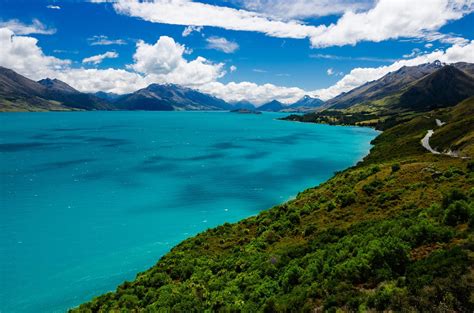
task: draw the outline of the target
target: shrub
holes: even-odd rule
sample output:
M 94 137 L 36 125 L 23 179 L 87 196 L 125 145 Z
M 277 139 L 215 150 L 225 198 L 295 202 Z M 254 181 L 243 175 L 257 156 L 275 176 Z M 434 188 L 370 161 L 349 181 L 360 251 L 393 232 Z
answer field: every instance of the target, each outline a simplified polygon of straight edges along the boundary
M 468 222 L 471 214 L 469 206 L 467 202 L 463 200 L 457 200 L 449 205 L 445 212 L 444 219 L 444 223 L 451 226 L 455 226 L 463 223 Z
M 455 201 L 460 200 L 467 200 L 467 199 L 466 195 L 459 190 L 457 189 L 453 189 L 448 192 L 448 193 L 444 195 L 442 203 L 442 207 L 446 209 L 449 205 Z
M 400 164 L 396 163 L 391 166 L 392 173 L 396 172 L 400 170 Z
M 350 193 L 345 193 L 338 196 L 338 200 L 339 200 L 342 207 L 345 207 L 350 205 L 356 202 L 356 194 L 353 192 L 348 192 Z

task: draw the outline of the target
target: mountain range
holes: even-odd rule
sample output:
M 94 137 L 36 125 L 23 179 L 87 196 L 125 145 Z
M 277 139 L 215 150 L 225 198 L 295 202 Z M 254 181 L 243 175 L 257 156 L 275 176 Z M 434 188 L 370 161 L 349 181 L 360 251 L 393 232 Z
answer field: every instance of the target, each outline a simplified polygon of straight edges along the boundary
M 474 95 L 474 64 L 461 62 L 447 65 L 437 61 L 435 62 L 409 67 L 403 67 L 396 71 L 392 72 L 377 80 L 369 82 L 346 93 L 340 95 L 326 102 L 314 112 L 303 115 L 293 115 L 286 119 L 308 122 L 313 122 L 333 124 L 354 124 L 364 126 L 372 126 L 384 130 L 409 119 L 415 114 L 452 106 Z
M 34 81 L 4 67 L 0 67 L 0 111 L 56 111 L 79 110 L 139 110 L 162 111 L 199 110 L 232 110 L 241 109 L 256 110 L 256 105 L 244 100 L 238 102 L 230 103 L 210 95 L 196 90 L 173 84 L 153 84 L 129 94 L 121 95 L 99 91 L 94 94 L 82 93 L 64 82 L 57 79 L 46 78 L 39 81 Z M 259 110 L 268 111 L 304 111 L 319 106 L 323 101 L 306 96 L 294 104 L 285 105 L 276 100 L 258 107 Z

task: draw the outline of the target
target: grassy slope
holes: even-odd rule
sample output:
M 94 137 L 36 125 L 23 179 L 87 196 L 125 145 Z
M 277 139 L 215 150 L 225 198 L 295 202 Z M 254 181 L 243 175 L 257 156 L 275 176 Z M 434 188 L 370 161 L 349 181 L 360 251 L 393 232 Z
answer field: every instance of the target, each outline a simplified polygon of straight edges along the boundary
M 135 281 L 122 284 L 116 291 L 99 297 L 79 307 L 77 312 L 141 311 L 145 312 L 242 311 L 291 312 L 341 309 L 345 311 L 376 309 L 472 312 L 474 308 L 474 277 L 473 273 L 474 247 L 474 214 L 474 164 L 469 160 L 432 155 L 421 148 L 420 141 L 428 129 L 433 129 L 436 112 L 420 114 L 409 121 L 388 129 L 373 141 L 375 145 L 368 157 L 357 166 L 343 171 L 324 184 L 300 193 L 296 199 L 235 224 L 227 224 L 204 232 L 179 244 L 148 271 L 138 274 Z M 466 116 L 458 113 L 469 109 L 470 103 L 464 103 L 451 110 L 443 110 L 444 117 L 454 123 L 460 122 Z M 461 136 L 472 136 L 474 128 L 471 123 Z M 473 151 L 468 146 L 464 151 Z

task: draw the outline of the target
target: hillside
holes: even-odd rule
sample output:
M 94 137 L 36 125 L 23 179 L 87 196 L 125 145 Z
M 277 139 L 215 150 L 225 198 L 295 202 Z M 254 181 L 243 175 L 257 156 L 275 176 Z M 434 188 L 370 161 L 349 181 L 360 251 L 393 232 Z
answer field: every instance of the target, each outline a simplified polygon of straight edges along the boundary
M 260 111 L 264 111 L 277 112 L 285 108 L 285 105 L 284 105 L 280 102 L 277 100 L 273 100 L 269 102 L 262 105 L 257 108 Z
M 122 284 L 115 292 L 108 293 L 80 306 L 75 312 L 140 311 L 187 312 L 218 311 L 264 312 L 377 311 L 473 312 L 474 308 L 474 261 L 474 195 L 472 191 L 474 179 L 474 164 L 472 160 L 431 154 L 421 147 L 420 141 L 428 129 L 436 127 L 435 119 L 442 115 L 446 122 L 443 137 L 449 136 L 451 143 L 463 142 L 463 150 L 472 159 L 472 140 L 464 140 L 474 135 L 474 124 L 467 123 L 461 132 L 448 127 L 472 118 L 472 98 L 451 108 L 415 114 L 407 120 L 387 129 L 373 141 L 374 147 L 364 161 L 353 167 L 337 174 L 327 182 L 300 193 L 295 199 L 235 224 L 226 224 L 204 232 L 179 244 L 150 269 L 137 275 L 136 280 Z
M 324 108 L 339 109 L 343 109 L 348 108 L 356 104 L 381 99 L 392 94 L 397 93 L 408 85 L 434 72 L 442 67 L 442 63 L 438 62 L 428 63 L 416 66 L 409 67 L 405 66 L 394 72 L 389 73 L 383 77 L 377 80 L 369 82 L 350 91 L 342 94 L 334 98 L 329 100 L 324 104 Z
M 368 101 L 359 99 L 363 96 L 352 97 L 350 101 L 360 101 L 351 103 L 346 107 L 337 110 L 338 105 L 327 108 L 334 100 L 327 101 L 322 110 L 304 115 L 293 115 L 286 118 L 290 120 L 334 124 L 369 126 L 382 130 L 389 128 L 401 122 L 411 119 L 414 114 L 429 111 L 438 108 L 449 107 L 474 95 L 474 77 L 469 74 L 474 65 L 467 63 L 457 63 L 453 65 L 445 65 L 433 71 L 433 65 L 427 64 L 415 67 L 419 69 L 431 69 L 432 73 L 412 82 L 398 90 L 387 89 L 383 82 L 392 81 L 395 75 L 398 81 L 412 81 L 414 68 L 403 68 L 396 72 L 388 74 L 376 82 L 368 83 L 381 87 L 382 91 L 374 90 L 371 94 L 383 95 L 383 97 Z M 347 95 L 359 92 L 361 87 L 351 90 Z M 402 71 L 408 78 L 403 79 Z M 363 92 L 364 98 L 369 93 Z
M 0 67 L 0 111 L 39 111 L 62 110 L 71 110 L 67 107 L 58 102 L 43 98 L 45 89 L 44 86 L 17 73 L 4 67 Z
M 109 110 L 114 109 L 112 105 L 106 101 L 95 96 L 79 92 L 65 83 L 56 79 L 44 79 L 36 82 L 6 68 L 0 67 L 0 111 L 53 111 L 84 110 Z
M 147 87 L 139 90 L 131 94 L 125 95 L 115 100 L 115 104 L 119 109 L 128 110 L 201 110 L 224 110 L 229 109 L 232 107 L 224 101 L 207 94 L 202 93 L 192 89 L 172 84 L 161 85 L 157 84 L 152 84 Z

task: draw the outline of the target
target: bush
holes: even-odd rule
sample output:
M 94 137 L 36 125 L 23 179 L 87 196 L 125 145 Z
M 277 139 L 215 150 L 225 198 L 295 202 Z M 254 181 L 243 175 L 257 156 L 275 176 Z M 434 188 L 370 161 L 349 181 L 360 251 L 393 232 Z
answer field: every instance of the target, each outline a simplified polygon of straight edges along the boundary
M 456 226 L 456 225 L 468 222 L 471 214 L 469 206 L 467 202 L 463 200 L 459 200 L 454 202 L 449 205 L 445 212 L 444 219 L 444 223 L 451 226 Z
M 396 172 L 400 170 L 400 164 L 396 163 L 391 166 L 392 173 Z
M 337 196 L 337 199 L 342 207 L 345 207 L 350 205 L 356 202 L 356 194 L 353 192 L 349 192 L 345 193 L 339 194 Z
M 467 200 L 467 199 L 466 195 L 459 190 L 457 189 L 453 189 L 443 196 L 442 207 L 446 209 L 449 205 L 455 201 L 460 200 Z

